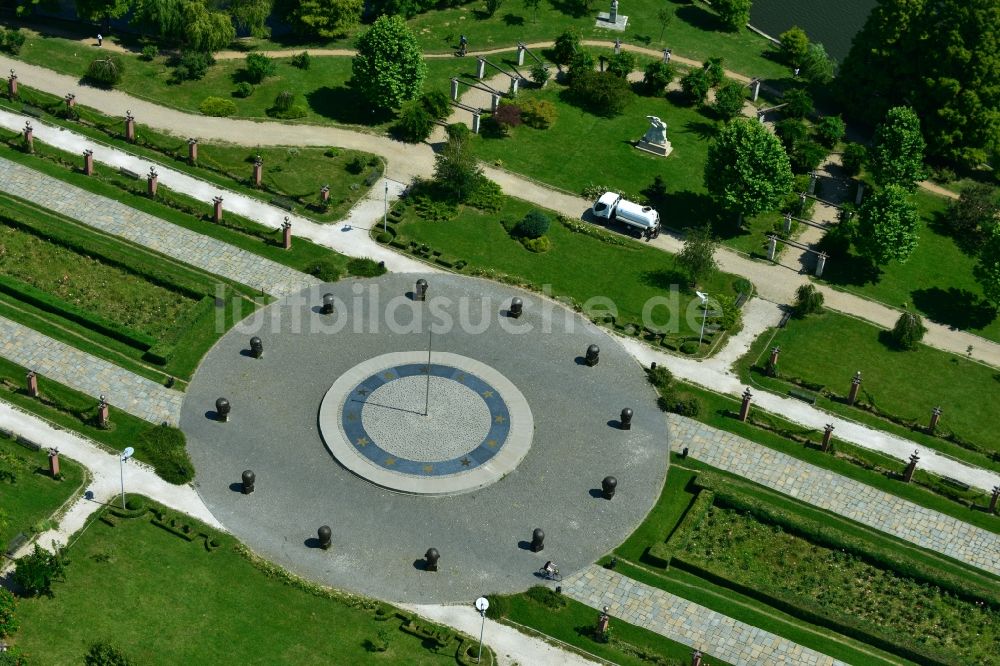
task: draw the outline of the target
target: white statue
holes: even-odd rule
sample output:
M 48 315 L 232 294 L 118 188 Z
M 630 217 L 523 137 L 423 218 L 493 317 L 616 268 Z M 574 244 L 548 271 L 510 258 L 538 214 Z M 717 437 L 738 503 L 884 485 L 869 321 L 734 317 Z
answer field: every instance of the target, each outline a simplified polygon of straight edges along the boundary
M 656 145 L 665 145 L 668 143 L 666 135 L 667 125 L 659 118 L 655 116 L 646 116 L 651 125 L 647 130 L 643 138 L 645 142 Z

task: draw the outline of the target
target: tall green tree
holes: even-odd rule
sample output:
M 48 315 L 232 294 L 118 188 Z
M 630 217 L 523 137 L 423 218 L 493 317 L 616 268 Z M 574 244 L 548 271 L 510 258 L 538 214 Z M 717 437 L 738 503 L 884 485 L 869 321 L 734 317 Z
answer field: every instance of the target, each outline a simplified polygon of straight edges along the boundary
M 899 185 L 891 184 L 867 197 L 861 207 L 855 245 L 861 255 L 867 258 L 875 265 L 885 265 L 894 259 L 904 263 L 916 248 L 918 240 L 919 218 L 916 207 L 907 190 Z
M 344 37 L 359 24 L 364 4 L 363 0 L 299 0 L 287 15 L 287 19 L 297 33 L 304 36 L 331 39 Z
M 781 55 L 787 65 L 794 68 L 801 67 L 808 53 L 810 42 L 806 32 L 798 26 L 793 26 L 779 36 L 780 48 Z
M 896 107 L 889 110 L 884 121 L 877 127 L 869 160 L 869 167 L 873 177 L 878 185 L 896 184 L 912 191 L 924 176 L 923 160 L 925 144 L 920 128 L 920 121 L 913 109 L 906 107 Z
M 746 90 L 744 85 L 736 81 L 726 80 L 717 88 L 712 108 L 722 119 L 729 120 L 741 114 L 746 97 Z
M 662 42 L 664 32 L 674 20 L 676 10 L 674 8 L 664 4 L 657 12 L 656 18 L 660 26 L 660 31 L 658 41 Z
M 676 263 L 685 271 L 692 283 L 697 284 L 714 273 L 717 269 L 717 265 L 714 255 L 719 245 L 719 240 L 713 234 L 709 223 L 698 227 L 694 227 L 687 232 L 681 252 L 677 254 Z
M 353 60 L 351 85 L 357 90 L 377 109 L 390 109 L 399 107 L 402 103 L 418 96 L 421 92 L 427 68 L 415 37 L 401 16 L 382 16 L 358 39 L 357 48 L 358 52 Z
M 457 201 L 464 201 L 476 190 L 480 181 L 484 177 L 471 147 L 471 133 L 464 131 L 449 131 L 449 138 L 442 150 L 435 156 L 434 179 L 438 186 Z
M 225 5 L 226 9 L 231 16 L 233 22 L 237 29 L 244 30 L 254 37 L 263 38 L 270 35 L 270 28 L 265 24 L 273 9 L 274 0 L 229 0 Z
M 713 8 L 717 11 L 721 20 L 726 27 L 731 30 L 739 30 L 749 23 L 752 0 L 715 0 L 712 4 Z
M 1000 197 L 994 187 L 981 183 L 974 183 L 963 189 L 958 200 L 951 203 L 946 217 L 947 223 L 953 234 L 965 245 L 972 245 L 991 235 L 993 228 L 1000 224 Z
M 179 45 L 184 49 L 211 53 L 224 48 L 232 42 L 236 35 L 232 20 L 228 13 L 211 9 L 201 0 L 144 0 L 136 6 L 136 19 L 148 29 L 161 38 Z
M 1000 309 L 1000 225 L 994 225 L 986 241 L 981 248 L 979 258 L 974 270 L 975 277 L 981 286 L 985 297 L 995 308 Z
M 556 37 L 551 53 L 551 60 L 558 65 L 568 65 L 576 54 L 580 51 L 581 44 L 579 34 L 573 30 L 567 30 Z
M 12 577 L 14 582 L 23 588 L 28 595 L 33 596 L 42 595 L 53 596 L 52 589 L 53 582 L 64 579 L 64 563 L 60 553 L 52 553 L 42 548 L 36 543 L 33 552 L 20 558 L 15 561 L 15 569 Z
M 793 179 L 788 156 L 779 139 L 761 123 L 747 119 L 738 118 L 723 127 L 709 148 L 704 174 L 706 187 L 722 207 L 737 214 L 740 220 L 746 215 L 753 215 L 775 208 L 791 190 Z
M 76 13 L 78 17 L 87 21 L 95 22 L 102 21 L 107 27 L 111 19 L 117 19 L 126 15 L 135 6 L 133 0 L 75 0 Z

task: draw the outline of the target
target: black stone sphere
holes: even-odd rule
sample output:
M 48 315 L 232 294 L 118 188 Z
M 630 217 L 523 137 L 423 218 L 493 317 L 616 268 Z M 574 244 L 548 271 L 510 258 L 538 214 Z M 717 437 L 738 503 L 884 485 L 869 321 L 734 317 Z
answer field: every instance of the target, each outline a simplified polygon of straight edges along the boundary
M 317 533 L 321 548 L 325 550 L 331 549 L 332 541 L 332 531 L 330 527 L 325 525 L 318 528 Z
M 220 421 L 227 421 L 231 408 L 229 401 L 225 397 L 220 397 L 215 401 L 216 412 Z
M 432 547 L 427 550 L 425 554 L 426 570 L 429 571 L 438 571 L 438 562 L 440 555 L 437 549 Z
M 260 338 L 255 336 L 250 339 L 250 347 L 252 355 L 256 358 L 261 358 L 263 351 L 263 346 L 262 342 Z
M 622 430 L 631 430 L 631 423 L 633 415 L 633 410 L 629 408 L 625 408 L 621 411 L 620 420 L 620 426 Z
M 597 365 L 599 361 L 599 355 L 600 351 L 598 345 L 592 344 L 587 347 L 585 358 L 586 364 L 591 367 Z
M 516 319 L 521 317 L 523 312 L 523 303 L 522 299 L 518 297 L 514 297 L 511 302 L 509 310 L 509 316 Z
M 323 295 L 321 313 L 325 315 L 333 314 L 334 310 L 334 302 L 335 298 L 332 293 L 328 293 Z
M 602 495 L 604 498 L 609 500 L 613 498 L 616 492 L 617 480 L 614 476 L 607 476 L 602 481 Z
M 255 478 L 255 473 L 251 470 L 245 470 L 242 474 L 242 494 L 249 494 L 254 492 Z
M 545 535 L 543 529 L 537 528 L 532 531 L 532 538 L 530 546 L 530 550 L 533 552 L 539 552 L 544 549 L 544 541 Z

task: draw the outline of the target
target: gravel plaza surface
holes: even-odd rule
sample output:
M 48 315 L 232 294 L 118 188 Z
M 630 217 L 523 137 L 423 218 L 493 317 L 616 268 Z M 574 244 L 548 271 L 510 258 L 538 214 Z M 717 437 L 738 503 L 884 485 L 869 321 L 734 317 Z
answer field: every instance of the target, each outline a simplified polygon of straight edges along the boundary
M 254 551 L 311 580 L 393 601 L 416 603 L 466 602 L 484 593 L 521 591 L 539 582 L 534 573 L 549 558 L 567 575 L 582 569 L 623 541 L 639 524 L 659 497 L 668 464 L 668 425 L 642 369 L 621 345 L 584 319 L 543 297 L 480 279 L 448 275 L 390 274 L 374 280 L 345 280 L 278 301 L 231 330 L 207 355 L 186 394 L 181 421 L 196 468 L 195 486 L 215 517 Z M 336 461 L 325 445 L 319 429 L 320 405 L 337 378 L 373 357 L 398 352 L 426 352 L 429 326 L 433 332 L 433 350 L 483 363 L 514 385 L 530 406 L 534 432 L 530 450 L 513 470 L 489 485 L 460 495 L 422 496 L 389 491 L 357 476 Z M 429 281 L 428 302 L 415 302 L 408 296 L 419 276 Z M 618 479 L 618 492 L 610 502 L 600 496 L 601 479 L 610 474 Z M 423 571 L 423 554 L 432 546 L 441 553 L 438 573 Z M 228 423 L 215 420 L 215 400 L 225 396 L 233 406 Z M 256 490 L 248 496 L 240 493 L 241 472 L 248 468 L 256 474 Z M 545 530 L 545 550 L 532 554 L 527 544 L 535 527 Z M 317 527 L 330 525 L 334 544 L 328 552 L 318 548 Z M 516 321 L 505 314 L 514 295 L 524 300 L 524 316 Z M 581 358 L 591 343 L 600 345 L 600 363 L 589 368 Z M 336 297 L 334 315 L 321 315 L 319 305 L 327 291 Z M 618 417 L 625 406 L 635 410 L 630 431 L 619 428 Z M 250 336 L 261 337 L 265 353 L 257 360 L 248 351 Z

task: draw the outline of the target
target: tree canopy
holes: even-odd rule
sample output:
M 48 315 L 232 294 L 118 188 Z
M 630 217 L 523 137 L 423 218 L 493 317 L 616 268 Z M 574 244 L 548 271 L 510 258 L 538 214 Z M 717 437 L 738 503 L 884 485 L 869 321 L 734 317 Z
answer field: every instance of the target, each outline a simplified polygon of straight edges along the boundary
M 974 275 L 981 286 L 986 300 L 996 308 L 1000 309 L 1000 225 L 994 225 L 986 241 L 980 250 L 979 260 L 974 270 Z
M 287 18 L 299 35 L 328 39 L 344 37 L 359 24 L 364 4 L 363 0 L 300 0 L 288 11 Z
M 361 93 L 376 109 L 390 109 L 398 107 L 404 102 L 420 95 L 427 68 L 415 37 L 401 16 L 382 16 L 358 39 L 357 48 L 358 52 L 353 60 L 351 85 Z
M 788 156 L 779 139 L 759 122 L 747 119 L 737 118 L 722 128 L 714 142 L 709 147 L 705 171 L 705 182 L 709 191 L 723 207 L 741 215 L 754 215 L 776 207 L 784 196 L 790 192 L 793 180 Z
M 718 239 L 714 236 L 710 225 L 706 224 L 702 226 L 693 228 L 688 231 L 681 252 L 676 256 L 676 261 L 687 274 L 693 283 L 697 283 L 714 273 L 717 268 L 714 254 L 719 244 Z
M 861 255 L 867 258 L 875 265 L 883 265 L 894 259 L 904 263 L 916 247 L 918 239 L 919 219 L 916 207 L 905 188 L 901 186 L 893 184 L 871 194 L 866 198 L 861 207 L 855 245 Z
M 896 184 L 912 190 L 924 176 L 923 159 L 925 144 L 920 128 L 920 120 L 910 107 L 896 107 L 889 110 L 884 121 L 876 130 L 869 162 L 869 166 L 874 179 L 879 185 Z
M 712 4 L 713 8 L 717 11 L 721 20 L 726 27 L 731 30 L 738 30 L 744 27 L 749 21 L 752 2 L 751 0 L 715 0 Z
M 880 0 L 869 16 L 864 28 L 856 36 L 839 74 L 840 96 L 854 117 L 870 123 L 876 122 L 892 107 L 907 104 L 912 106 L 920 119 L 929 157 L 967 166 L 977 165 L 1000 150 L 1000 0 Z

